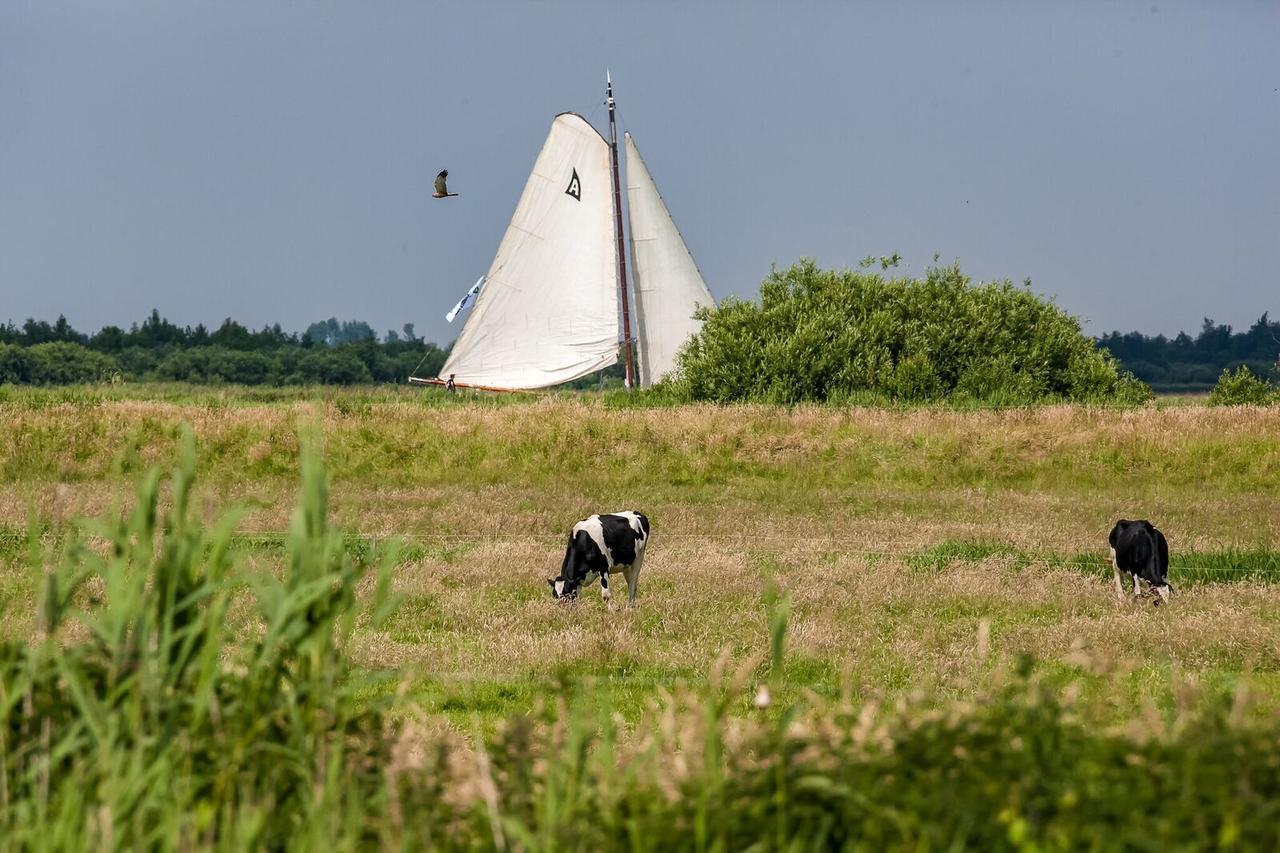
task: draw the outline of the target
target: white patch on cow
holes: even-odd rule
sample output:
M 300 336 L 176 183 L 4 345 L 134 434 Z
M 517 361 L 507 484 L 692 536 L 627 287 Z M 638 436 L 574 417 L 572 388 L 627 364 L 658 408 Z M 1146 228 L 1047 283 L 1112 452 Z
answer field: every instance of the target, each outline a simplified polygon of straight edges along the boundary
M 1157 587 L 1156 590 L 1160 598 L 1163 602 L 1168 603 L 1170 596 L 1170 589 L 1167 585 L 1165 586 Z
M 557 598 L 562 597 L 564 592 L 565 582 L 564 580 L 556 580 L 554 583 L 554 590 Z
M 1133 596 L 1136 597 L 1140 596 L 1140 583 L 1138 575 L 1134 574 L 1133 576 Z
M 582 530 L 586 532 L 606 559 L 607 566 L 612 567 L 613 563 L 612 555 L 605 542 L 602 524 L 600 520 L 600 516 L 596 514 L 575 524 L 573 530 L 575 535 Z

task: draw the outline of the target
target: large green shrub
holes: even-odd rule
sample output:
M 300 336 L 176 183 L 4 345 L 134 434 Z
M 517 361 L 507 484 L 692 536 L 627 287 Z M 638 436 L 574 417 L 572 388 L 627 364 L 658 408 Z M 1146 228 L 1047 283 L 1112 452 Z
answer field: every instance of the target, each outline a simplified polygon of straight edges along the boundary
M 27 349 L 11 344 L 0 343 L 0 383 L 23 384 L 29 381 L 31 360 Z
M 39 385 L 75 384 L 108 380 L 119 371 L 119 363 L 112 357 L 89 349 L 79 344 L 66 342 L 52 342 L 39 344 L 26 348 L 28 371 L 27 382 Z
M 760 304 L 733 299 L 703 313 L 704 327 L 679 354 L 679 371 L 671 384 L 694 400 L 793 403 L 808 401 L 876 400 L 925 401 L 946 398 L 1004 404 L 1022 404 L 1056 400 L 1138 403 L 1151 397 L 1147 387 L 1119 369 L 1117 363 L 1081 332 L 1079 321 L 1048 300 L 1008 282 L 973 285 L 956 265 L 931 268 L 924 279 L 892 279 L 866 272 L 820 270 L 812 260 L 804 260 L 786 270 L 773 272 L 762 285 Z
M 1242 365 L 1233 370 L 1224 370 L 1210 394 L 1209 401 L 1210 405 L 1265 405 L 1280 399 L 1280 391 L 1274 388 L 1264 379 L 1255 375 L 1247 365 Z

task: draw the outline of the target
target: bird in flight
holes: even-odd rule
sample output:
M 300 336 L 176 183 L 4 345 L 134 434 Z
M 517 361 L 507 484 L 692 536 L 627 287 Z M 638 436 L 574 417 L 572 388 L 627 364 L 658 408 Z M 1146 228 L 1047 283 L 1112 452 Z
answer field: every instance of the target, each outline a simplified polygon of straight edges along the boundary
M 453 197 L 459 195 L 456 193 L 449 193 L 446 184 L 448 173 L 448 169 L 440 171 L 435 179 L 434 186 L 435 191 L 432 197 L 437 198 Z

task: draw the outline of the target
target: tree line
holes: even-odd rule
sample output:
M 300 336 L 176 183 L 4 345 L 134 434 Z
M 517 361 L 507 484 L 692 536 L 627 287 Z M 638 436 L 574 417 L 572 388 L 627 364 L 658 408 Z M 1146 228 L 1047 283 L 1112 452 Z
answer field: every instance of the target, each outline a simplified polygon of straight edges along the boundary
M 29 319 L 19 327 L 11 322 L 0 326 L 0 383 L 48 385 L 118 380 L 287 385 L 319 383 L 345 385 L 405 381 L 409 375 L 436 376 L 448 351 L 415 335 L 413 323 L 388 332 L 381 340 L 367 323 L 332 319 L 311 324 L 304 333 L 287 333 L 277 324 L 254 331 L 230 319 L 212 331 L 203 325 L 177 326 L 153 311 L 141 324 L 134 323 L 127 330 L 111 324 L 91 335 L 76 330 L 61 315 L 55 323 Z
M 0 383 L 31 384 L 64 384 L 110 380 L 289 385 L 294 384 L 356 384 L 406 381 L 408 375 L 437 376 L 449 349 L 418 337 L 411 322 L 380 337 L 367 322 L 332 319 L 311 323 L 303 333 L 284 332 L 278 323 L 255 331 L 228 318 L 217 328 L 177 326 L 153 310 L 147 318 L 124 329 L 110 324 L 91 335 L 75 330 L 62 315 L 53 323 L 28 319 L 20 326 L 10 322 L 0 326 Z M 1157 390 L 1208 390 L 1225 371 L 1246 367 L 1259 378 L 1273 375 L 1280 355 L 1280 324 L 1265 313 L 1244 332 L 1206 318 L 1197 336 L 1110 332 L 1095 340 L 1127 371 Z M 622 363 L 571 384 L 580 388 L 621 386 Z
M 1163 335 L 1148 336 L 1136 331 L 1123 334 L 1115 330 L 1098 339 L 1099 344 L 1108 350 L 1133 374 L 1157 390 L 1203 390 L 1212 387 L 1224 371 L 1247 367 L 1255 376 L 1266 377 L 1275 370 L 1280 354 L 1280 321 L 1271 321 L 1266 312 L 1244 332 L 1234 332 L 1232 326 L 1205 318 L 1199 333 L 1195 338 L 1183 331 L 1171 339 Z

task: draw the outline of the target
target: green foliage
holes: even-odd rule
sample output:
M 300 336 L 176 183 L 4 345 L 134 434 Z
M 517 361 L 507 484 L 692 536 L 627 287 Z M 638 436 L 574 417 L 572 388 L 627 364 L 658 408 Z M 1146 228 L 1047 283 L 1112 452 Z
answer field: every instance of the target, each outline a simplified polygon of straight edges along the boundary
M 29 382 L 31 359 L 26 349 L 12 344 L 0 343 L 0 385 L 7 384 L 25 384 Z
M 119 371 L 118 362 L 112 357 L 96 352 L 76 343 L 64 342 L 39 343 L 20 351 L 20 355 L 12 352 L 13 347 L 3 346 L 10 354 L 0 353 L 0 382 L 6 381 L 39 385 L 75 384 L 108 380 Z
M 529 849 L 612 850 L 812 850 L 1273 849 L 1280 839 L 1280 753 L 1274 745 L 1278 726 L 1232 723 L 1224 706 L 1186 714 L 1172 727 L 1148 723 L 1147 737 L 1138 739 L 1098 727 L 1063 700 L 1057 687 L 1038 680 L 1031 661 L 1022 661 L 1004 684 L 978 705 L 964 708 L 905 704 L 884 712 L 875 703 L 788 705 L 755 724 L 737 725 L 732 745 L 727 744 L 728 708 L 741 708 L 744 696 L 718 683 L 685 697 L 688 708 L 702 707 L 703 726 L 676 712 L 646 724 L 647 749 L 621 769 L 615 765 L 617 723 L 576 713 L 550 732 L 518 720 L 489 747 L 496 797 L 471 822 L 472 839 L 454 838 L 457 847 L 514 838 Z M 528 769 L 541 758 L 541 773 Z
M 1078 321 L 1050 302 L 1008 282 L 972 285 L 955 265 L 931 268 L 924 280 L 887 279 L 875 273 L 821 270 L 805 259 L 787 270 L 774 272 L 762 285 L 760 305 L 730 298 L 717 309 L 703 311 L 704 327 L 679 354 L 679 373 L 669 385 L 693 400 L 766 402 L 788 404 L 810 401 L 846 401 L 880 397 L 903 402 L 955 399 L 1009 406 L 1062 400 L 1133 405 L 1150 398 L 1150 390 L 1119 369 L 1115 361 L 1081 333 Z
M 208 530 L 193 518 L 194 442 L 188 431 L 182 461 L 171 476 L 172 500 L 162 500 L 162 480 L 155 471 L 142 480 L 134 512 L 70 541 L 63 561 L 41 572 L 37 638 L 0 647 L 0 835 L 15 848 L 93 849 L 207 846 L 282 847 L 306 832 L 359 839 L 365 809 L 384 789 L 382 767 L 389 758 L 384 703 L 358 698 L 367 680 L 353 674 L 342 651 L 358 611 L 355 592 L 370 571 L 345 553 L 342 538 L 326 526 L 326 488 L 314 454 L 305 454 L 303 496 L 288 539 L 284 577 L 244 572 L 233 563 L 230 546 L 234 517 Z M 381 565 L 370 609 L 375 623 L 387 616 L 390 559 Z M 237 617 L 237 602 L 251 597 L 252 618 Z M 90 543 L 92 533 L 106 541 L 105 550 Z
M 145 321 L 127 331 L 108 325 L 92 337 L 75 331 L 62 316 L 55 324 L 29 320 L 20 328 L 10 325 L 0 326 L 0 383 L 56 385 L 106 381 L 173 381 L 206 384 L 269 385 L 403 383 L 409 375 L 436 376 L 445 359 L 446 351 L 413 335 L 412 323 L 405 326 L 404 337 L 392 332 L 381 344 L 366 323 L 356 321 L 340 323 L 333 319 L 313 326 L 302 337 L 285 333 L 278 325 L 255 332 L 229 319 L 211 333 L 204 326 L 182 328 L 153 313 Z
M 1147 336 L 1135 331 L 1125 334 L 1110 332 L 1098 341 L 1139 378 L 1158 388 L 1170 390 L 1208 390 L 1222 371 L 1243 365 L 1249 367 L 1256 375 L 1266 375 L 1280 356 L 1280 322 L 1271 320 L 1266 312 L 1245 331 L 1233 332 L 1232 327 L 1205 318 L 1200 333 L 1194 338 L 1183 331 L 1171 339 L 1163 335 Z
M 1263 379 L 1254 375 L 1248 366 L 1243 365 L 1233 370 L 1224 370 L 1217 383 L 1210 394 L 1209 401 L 1210 405 L 1265 405 L 1269 403 L 1280 401 L 1280 392 Z

